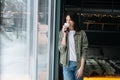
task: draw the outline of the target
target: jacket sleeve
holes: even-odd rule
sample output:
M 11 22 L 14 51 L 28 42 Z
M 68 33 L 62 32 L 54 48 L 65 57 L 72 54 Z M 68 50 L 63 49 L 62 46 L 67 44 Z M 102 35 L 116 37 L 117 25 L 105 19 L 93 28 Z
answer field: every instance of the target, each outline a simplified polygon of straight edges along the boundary
M 58 48 L 61 54 L 64 53 L 65 53 L 66 49 L 66 46 L 64 46 L 61 44 L 63 36 L 63 34 L 61 30 L 59 34 L 59 39 Z
M 86 33 L 82 30 L 82 49 L 81 47 L 82 51 L 82 56 L 85 60 L 87 57 L 88 45 L 88 41 Z

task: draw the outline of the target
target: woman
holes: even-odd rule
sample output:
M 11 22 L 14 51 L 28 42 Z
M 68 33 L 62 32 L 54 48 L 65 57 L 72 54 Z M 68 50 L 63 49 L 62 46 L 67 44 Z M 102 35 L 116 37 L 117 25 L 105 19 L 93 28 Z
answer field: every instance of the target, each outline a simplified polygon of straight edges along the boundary
M 60 58 L 60 62 L 63 66 L 63 70 L 64 80 L 83 80 L 83 76 L 85 64 L 86 55 L 88 46 L 88 42 L 86 34 L 83 30 L 80 29 L 78 22 L 78 18 L 79 18 L 77 14 L 75 13 L 67 13 L 66 18 L 66 22 L 63 26 L 62 30 L 60 31 L 59 38 L 59 44 Z M 68 28 L 66 27 L 69 26 Z M 69 31 L 68 29 L 69 27 Z

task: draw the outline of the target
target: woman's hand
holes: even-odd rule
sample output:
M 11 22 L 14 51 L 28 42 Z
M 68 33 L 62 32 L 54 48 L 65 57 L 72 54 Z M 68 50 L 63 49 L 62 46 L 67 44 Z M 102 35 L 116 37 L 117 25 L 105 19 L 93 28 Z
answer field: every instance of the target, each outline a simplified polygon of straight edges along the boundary
M 79 68 L 76 75 L 78 79 L 79 78 L 83 76 L 83 69 L 81 68 Z
M 68 26 L 68 24 L 67 26 L 65 22 L 62 28 L 62 31 L 65 37 L 68 32 L 67 30 Z

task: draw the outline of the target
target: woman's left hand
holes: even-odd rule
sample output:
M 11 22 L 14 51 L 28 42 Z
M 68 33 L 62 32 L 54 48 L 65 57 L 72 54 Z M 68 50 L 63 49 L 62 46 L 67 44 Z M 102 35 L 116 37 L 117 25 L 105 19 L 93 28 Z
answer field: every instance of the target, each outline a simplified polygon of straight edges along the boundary
M 79 78 L 83 76 L 83 69 L 79 68 L 76 75 L 78 79 Z

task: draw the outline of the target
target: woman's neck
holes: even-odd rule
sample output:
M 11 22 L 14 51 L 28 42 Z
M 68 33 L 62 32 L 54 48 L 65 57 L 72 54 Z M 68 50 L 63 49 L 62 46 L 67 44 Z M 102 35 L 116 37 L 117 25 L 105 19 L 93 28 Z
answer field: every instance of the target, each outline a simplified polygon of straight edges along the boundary
M 74 27 L 69 27 L 69 30 L 74 30 Z

